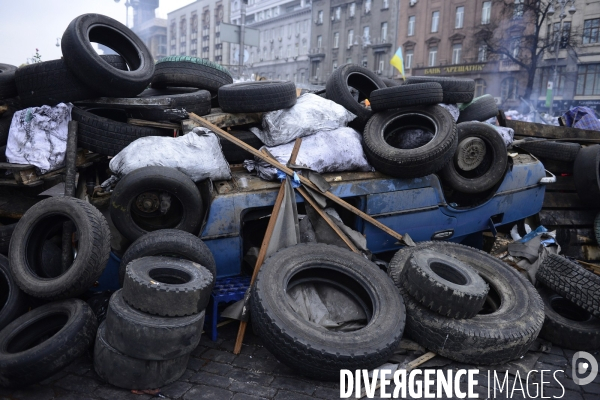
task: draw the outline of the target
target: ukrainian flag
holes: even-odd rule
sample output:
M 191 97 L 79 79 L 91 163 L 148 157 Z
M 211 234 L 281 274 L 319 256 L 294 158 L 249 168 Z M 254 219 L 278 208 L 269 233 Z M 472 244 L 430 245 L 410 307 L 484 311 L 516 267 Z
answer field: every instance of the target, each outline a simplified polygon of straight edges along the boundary
M 403 80 L 405 80 L 404 64 L 401 47 L 398 48 L 398 49 L 392 58 L 391 57 L 390 64 L 393 65 L 399 71 L 402 76 Z

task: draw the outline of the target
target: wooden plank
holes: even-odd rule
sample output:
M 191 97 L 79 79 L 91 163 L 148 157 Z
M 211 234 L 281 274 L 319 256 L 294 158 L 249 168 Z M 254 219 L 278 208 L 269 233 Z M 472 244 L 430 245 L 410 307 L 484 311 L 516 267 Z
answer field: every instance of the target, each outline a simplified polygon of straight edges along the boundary
M 262 122 L 262 117 L 264 113 L 239 113 L 233 114 L 220 112 L 218 113 L 213 113 L 203 116 L 202 118 L 214 125 L 223 128 L 243 125 L 252 124 L 258 124 Z M 182 121 L 182 124 L 184 128 L 184 133 L 191 131 L 194 127 L 203 126 L 197 122 L 193 120 L 190 113 L 190 119 Z
M 595 208 L 587 205 L 581 201 L 577 193 L 569 192 L 547 192 L 544 197 L 543 208 L 555 208 L 578 209 L 584 209 Z
M 537 137 L 553 139 L 578 138 L 581 139 L 598 139 L 598 131 L 586 130 L 574 128 L 549 125 L 512 120 L 506 120 L 506 126 L 514 129 L 515 135 L 531 137 Z
M 592 210 L 547 210 L 543 209 L 539 214 L 540 224 L 547 226 L 590 226 L 592 225 L 597 212 Z
M 546 193 L 553 191 L 562 191 L 575 192 L 576 190 L 575 184 L 574 177 L 571 175 L 562 176 L 558 175 L 555 183 L 547 184 Z
M 1 104 L 0 107 L 0 116 L 1 116 L 6 112 L 8 111 L 8 105 L 6 104 Z
M 126 123 L 133 125 L 146 127 L 150 127 L 168 129 L 173 129 L 180 130 L 182 125 L 175 123 L 170 123 L 150 121 L 139 119 L 132 118 L 128 118 Z

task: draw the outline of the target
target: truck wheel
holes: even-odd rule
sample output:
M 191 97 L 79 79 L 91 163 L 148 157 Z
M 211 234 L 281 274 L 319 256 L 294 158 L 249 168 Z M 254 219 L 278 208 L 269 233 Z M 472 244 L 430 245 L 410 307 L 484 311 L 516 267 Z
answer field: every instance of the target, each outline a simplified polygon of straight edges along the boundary
M 12 65 L 6 64 L 0 64 L 0 99 L 4 99 L 16 97 L 18 95 L 17 88 L 15 82 L 15 74 L 17 67 Z
M 407 318 L 406 333 L 410 338 L 431 351 L 453 360 L 470 364 L 480 364 L 487 365 L 504 363 L 519 358 L 527 352 L 541 329 L 544 321 L 544 312 L 542 300 L 532 284 L 510 267 L 486 253 L 466 246 L 449 242 L 423 242 L 415 247 L 407 247 L 397 252 L 389 264 L 388 273 L 403 296 L 407 309 Z M 403 287 L 402 278 L 404 268 L 411 255 L 426 249 L 451 256 L 467 264 L 474 269 L 490 287 L 484 308 L 474 318 L 458 320 L 440 315 L 426 308 L 413 299 Z
M 382 78 L 382 80 L 388 88 L 398 86 L 404 85 L 402 81 L 386 78 Z
M 255 82 L 242 82 L 221 86 L 218 91 L 218 99 L 220 107 L 224 113 L 242 113 L 265 112 L 289 108 L 296 104 L 297 99 L 296 92 L 296 88 L 293 82 L 283 81 L 259 81 Z
M 429 76 L 414 76 L 406 78 L 407 84 L 426 83 L 436 82 L 443 86 L 443 103 L 447 104 L 468 103 L 472 101 L 474 96 L 475 82 L 471 79 L 449 77 Z
M 205 309 L 208 304 L 214 283 L 214 279 L 211 273 L 204 267 L 191 261 L 167 257 L 144 257 L 133 261 L 127 265 L 123 288 L 123 296 L 129 305 L 139 310 L 155 315 L 175 317 L 196 314 Z
M 595 208 L 598 207 L 598 202 L 600 198 L 600 145 L 591 145 L 581 149 L 576 157 L 573 169 L 573 174 L 575 181 L 576 188 L 579 198 L 585 203 Z
M 179 230 L 171 229 L 165 229 L 148 233 L 142 236 L 138 239 L 130 246 L 122 257 L 119 272 L 120 282 L 122 286 L 125 276 L 126 266 L 132 261 L 139 258 L 151 256 L 167 256 L 185 259 L 201 265 L 207 269 L 212 275 L 214 281 L 217 275 L 216 266 L 212 253 L 206 244 L 198 237 L 190 233 Z
M 412 178 L 424 176 L 436 172 L 445 166 L 454 154 L 457 144 L 456 126 L 451 114 L 440 106 L 423 106 L 383 112 L 375 114 L 369 121 L 364 131 L 363 137 L 364 141 L 363 146 L 366 155 L 369 161 L 377 170 L 394 177 L 405 178 Z M 426 140 L 417 144 L 408 141 L 418 128 L 427 134 Z
M 596 318 L 600 318 L 600 276 L 593 273 L 559 255 L 549 254 L 543 261 L 538 270 L 536 277 L 546 286 L 595 316 Z
M 13 233 L 9 249 L 9 259 L 14 279 L 23 291 L 34 297 L 49 299 L 58 299 L 78 296 L 94 284 L 101 275 L 106 265 L 110 252 L 110 231 L 106 219 L 94 206 L 81 200 L 69 197 L 53 197 L 41 201 L 30 208 L 19 221 Z M 78 253 L 72 264 L 64 272 L 59 270 L 58 275 L 48 276 L 50 270 L 44 262 L 44 243 L 55 238 L 62 238 L 62 229 L 65 222 L 71 222 L 74 226 L 73 245 Z
M 17 285 L 13 279 L 8 260 L 5 256 L 0 255 L 0 331 L 7 325 L 27 310 L 26 296 Z
M 87 303 L 78 299 L 69 299 L 43 305 L 28 312 L 7 325 L 0 333 L 0 385 L 6 387 L 22 387 L 34 384 L 56 373 L 84 354 L 93 343 L 97 328 L 96 317 Z
M 457 123 L 476 121 L 482 122 L 497 116 L 498 112 L 498 108 L 492 95 L 487 94 L 473 99 L 470 103 L 463 105 L 464 108 L 460 111 L 459 117 Z
M 543 139 L 525 138 L 517 146 L 539 158 L 569 162 L 574 162 L 581 148 L 581 145 L 576 143 L 560 142 L 549 141 Z
M 178 91 L 167 89 L 162 90 L 154 89 L 148 89 L 138 96 L 142 102 L 151 101 L 161 101 L 168 102 L 168 106 L 151 106 L 126 109 L 133 117 L 153 121 L 178 121 L 188 118 L 188 113 L 194 113 L 199 116 L 203 116 L 209 114 L 211 110 L 211 93 L 206 90 L 199 90 L 187 93 L 178 93 Z M 185 110 L 184 114 L 180 110 Z
M 221 86 L 233 83 L 233 79 L 229 71 L 224 67 L 218 64 L 205 59 L 185 56 L 170 56 L 162 59 L 157 62 L 151 86 L 154 88 L 179 87 L 191 87 L 210 91 L 212 93 L 216 94 Z
M 468 265 L 452 257 L 426 250 L 414 253 L 405 266 L 405 276 L 403 282 L 404 287 L 413 298 L 426 307 L 442 315 L 457 319 L 463 319 L 472 318 L 477 315 L 482 308 L 488 293 L 489 287 L 477 273 Z
M 132 242 L 149 232 L 161 229 L 177 229 L 196 234 L 200 227 L 204 210 L 202 199 L 198 188 L 188 176 L 174 168 L 159 166 L 149 166 L 134 170 L 123 177 L 117 184 L 111 195 L 110 215 L 115 226 L 120 233 Z
M 173 317 L 169 318 L 159 317 L 138 311 L 127 304 L 122 296 L 122 290 L 118 290 L 111 296 L 105 321 L 106 325 L 105 337 L 107 342 L 118 351 L 131 357 L 144 360 L 166 360 L 183 356 L 192 352 L 200 342 L 205 316 L 205 311 L 185 317 Z
M 544 303 L 545 317 L 545 321 L 542 329 L 540 332 L 540 337 L 558 346 L 574 350 L 596 350 L 600 348 L 600 319 L 594 317 L 588 312 L 560 295 L 545 287 L 538 287 L 538 291 Z
M 387 277 L 378 267 L 359 255 L 335 246 L 320 244 L 300 244 L 279 251 L 272 255 L 260 269 L 251 295 L 252 323 L 256 328 L 266 347 L 281 362 L 305 376 L 321 380 L 339 380 L 339 369 L 372 369 L 385 363 L 393 353 L 401 339 L 405 320 L 404 306 L 402 300 Z M 342 332 L 326 328 L 308 320 L 294 309 L 288 293 L 291 288 L 308 283 L 316 283 L 327 286 L 332 292 L 342 293 L 360 304 L 367 318 L 367 325 L 356 330 Z
M 97 374 L 105 381 L 115 386 L 126 389 L 137 390 L 156 389 L 175 381 L 181 377 L 186 370 L 189 357 L 189 353 L 169 360 L 146 360 L 130 357 L 118 351 L 107 342 L 106 322 L 102 322 L 98 330 L 94 348 L 94 368 Z
M 443 96 L 442 86 L 437 83 L 426 83 L 422 84 L 403 85 L 374 90 L 369 99 L 373 111 L 377 111 L 420 105 L 434 105 L 442 102 Z
M 501 180 L 507 170 L 508 158 L 506 147 L 501 137 L 491 125 L 479 122 L 465 122 L 457 125 L 458 133 L 458 144 L 453 161 L 449 162 L 439 173 L 446 183 L 454 189 L 463 193 L 480 193 L 491 188 Z

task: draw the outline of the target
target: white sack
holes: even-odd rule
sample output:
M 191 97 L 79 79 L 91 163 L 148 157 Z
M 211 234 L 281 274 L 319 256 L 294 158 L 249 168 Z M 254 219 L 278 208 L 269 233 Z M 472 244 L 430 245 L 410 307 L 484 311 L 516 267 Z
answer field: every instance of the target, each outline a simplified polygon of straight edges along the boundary
M 215 180 L 231 180 L 231 172 L 229 166 L 222 152 L 219 140 L 213 132 L 205 128 L 194 128 L 192 132 L 176 138 L 153 136 L 145 137 L 135 140 L 115 156 L 110 162 L 109 166 L 112 172 L 119 176 L 123 176 L 134 170 L 147 166 L 162 166 L 174 168 L 186 174 L 195 182 L 208 178 Z
M 68 124 L 71 119 L 71 105 L 60 103 L 54 107 L 46 106 L 29 108 L 15 112 L 10 127 L 6 150 L 7 162 L 19 164 L 30 164 L 36 166 L 42 174 L 63 167 L 64 163 L 67 143 Z
M 276 146 L 291 142 L 300 137 L 308 136 L 320 131 L 333 130 L 344 126 L 357 117 L 342 106 L 332 101 L 311 93 L 307 93 L 299 97 L 296 104 L 290 108 L 265 113 L 262 122 L 263 131 L 257 128 L 249 128 L 266 146 Z

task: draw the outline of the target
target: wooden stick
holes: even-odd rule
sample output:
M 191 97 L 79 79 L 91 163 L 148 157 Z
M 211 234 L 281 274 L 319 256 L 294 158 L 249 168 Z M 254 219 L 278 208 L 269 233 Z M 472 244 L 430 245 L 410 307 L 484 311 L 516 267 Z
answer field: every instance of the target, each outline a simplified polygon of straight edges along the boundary
M 235 137 L 193 113 L 189 113 L 189 117 L 195 122 L 209 129 L 218 135 L 228 140 L 247 151 L 256 157 L 266 162 L 290 176 L 293 177 L 294 171 L 281 163 L 266 156 L 257 150 Z M 398 240 L 403 240 L 403 236 L 394 231 L 380 222 L 376 220 L 369 215 L 354 207 L 330 192 L 323 193 L 323 195 L 354 214 L 359 216 L 368 222 L 377 227 Z M 319 192 L 318 187 L 305 177 L 299 175 L 301 183 L 310 188 Z
M 252 286 L 261 267 L 264 261 L 269 244 L 274 230 L 276 221 L 281 208 L 285 193 L 285 182 L 282 182 L 279 192 L 274 205 L 273 211 L 270 218 L 261 246 L 250 282 L 250 287 Z M 237 355 L 241 352 L 242 343 L 244 338 L 247 325 L 247 321 L 241 321 L 239 327 L 233 353 Z
M 299 152 L 302 141 L 302 138 L 296 138 L 292 152 L 289 160 L 289 164 L 292 165 L 296 163 L 296 159 Z

